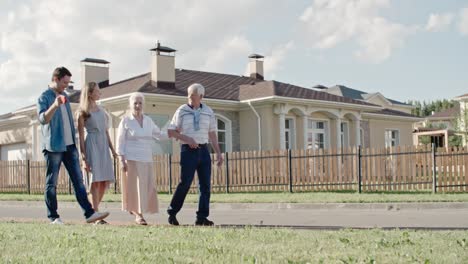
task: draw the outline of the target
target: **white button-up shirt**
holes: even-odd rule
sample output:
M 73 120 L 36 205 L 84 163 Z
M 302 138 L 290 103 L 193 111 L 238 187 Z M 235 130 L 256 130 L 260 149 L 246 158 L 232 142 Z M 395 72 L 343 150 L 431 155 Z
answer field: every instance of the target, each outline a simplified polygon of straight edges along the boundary
M 117 143 L 117 154 L 125 156 L 125 159 L 129 160 L 145 162 L 153 162 L 152 144 L 153 140 L 163 140 L 168 139 L 167 131 L 163 133 L 150 117 L 144 115 L 143 120 L 143 124 L 142 128 L 133 115 L 130 115 L 123 118 L 120 123 L 118 128 Z

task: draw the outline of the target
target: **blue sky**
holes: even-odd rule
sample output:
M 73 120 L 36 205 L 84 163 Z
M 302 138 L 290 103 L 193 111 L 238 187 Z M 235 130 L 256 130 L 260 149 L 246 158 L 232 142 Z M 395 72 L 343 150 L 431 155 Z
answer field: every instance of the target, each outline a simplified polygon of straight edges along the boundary
M 89 57 L 110 60 L 110 83 L 149 71 L 149 50 L 157 40 L 177 50 L 175 67 L 235 74 L 246 74 L 249 53 L 265 54 L 265 78 L 310 87 L 319 84 L 330 86 L 340 84 L 368 92 L 379 92 L 389 98 L 401 101 L 447 99 L 468 93 L 468 1 L 456 0 L 294 0 L 242 0 L 158 1 L 136 0 L 131 3 L 122 0 L 116 1 L 29 0 L 23 1 L 1 0 L 0 8 L 0 113 L 6 113 L 33 103 L 42 90 L 46 88 L 52 69 L 57 66 L 67 66 L 72 72 L 76 86 L 80 86 L 80 60 Z

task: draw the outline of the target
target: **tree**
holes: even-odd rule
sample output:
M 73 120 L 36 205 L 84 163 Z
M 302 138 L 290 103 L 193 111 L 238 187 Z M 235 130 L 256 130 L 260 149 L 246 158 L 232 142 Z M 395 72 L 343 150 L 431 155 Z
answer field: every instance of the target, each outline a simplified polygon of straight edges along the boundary
M 452 100 L 443 99 L 441 100 L 430 101 L 426 103 L 426 101 L 422 101 L 409 100 L 407 103 L 416 107 L 412 110 L 412 114 L 420 117 L 424 117 L 432 115 L 432 112 L 439 112 L 451 108 L 455 106 L 457 102 L 456 102 Z

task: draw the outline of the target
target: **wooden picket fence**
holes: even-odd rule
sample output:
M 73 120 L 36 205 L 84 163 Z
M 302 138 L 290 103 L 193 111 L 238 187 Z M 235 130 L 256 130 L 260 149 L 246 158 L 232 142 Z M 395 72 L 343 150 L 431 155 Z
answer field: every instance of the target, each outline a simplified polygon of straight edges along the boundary
M 428 147 L 401 146 L 393 148 L 369 149 L 353 148 L 309 150 L 282 150 L 235 152 L 224 154 L 225 162 L 221 167 L 217 167 L 214 154 L 212 158 L 212 189 L 213 193 L 226 192 L 282 192 L 327 191 L 390 192 L 420 191 L 447 192 L 466 192 L 468 188 L 468 152 L 467 148 L 435 149 Z M 45 161 L 0 161 L 0 192 L 12 192 L 43 193 L 45 177 Z M 158 192 L 173 193 L 179 181 L 180 155 L 154 155 L 154 168 Z M 62 166 L 57 187 L 57 193 L 73 193 L 66 171 Z M 114 165 L 116 182 L 110 187 L 113 192 L 120 193 L 120 182 L 122 174 L 119 163 L 115 160 Z M 191 192 L 197 192 L 197 181 L 193 181 Z

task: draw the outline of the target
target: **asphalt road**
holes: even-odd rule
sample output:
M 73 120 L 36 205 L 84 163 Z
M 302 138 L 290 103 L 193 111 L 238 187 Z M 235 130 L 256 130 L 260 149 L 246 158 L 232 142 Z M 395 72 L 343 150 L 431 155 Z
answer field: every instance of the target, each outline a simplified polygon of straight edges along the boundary
M 209 218 L 214 221 L 217 226 L 224 227 L 228 226 L 237 227 L 249 226 L 270 227 L 283 227 L 303 229 L 315 229 L 370 228 L 382 228 L 386 229 L 399 228 L 444 230 L 451 229 L 468 229 L 468 203 L 415 203 L 335 204 L 306 204 L 270 203 L 229 204 L 217 203 L 211 205 L 211 214 Z M 48 221 L 44 202 L 0 201 L 0 221 Z M 120 209 L 120 203 L 104 203 L 100 211 L 110 211 L 110 216 L 106 219 L 110 224 L 121 225 L 134 224 L 134 217 Z M 64 223 L 85 223 L 83 213 L 76 202 L 59 202 L 59 213 Z M 178 215 L 179 222 L 184 225 L 194 225 L 197 204 L 189 203 L 184 205 L 183 209 Z M 168 205 L 163 203 L 159 214 L 144 216 L 150 225 L 167 225 L 167 215 L 165 211 Z

